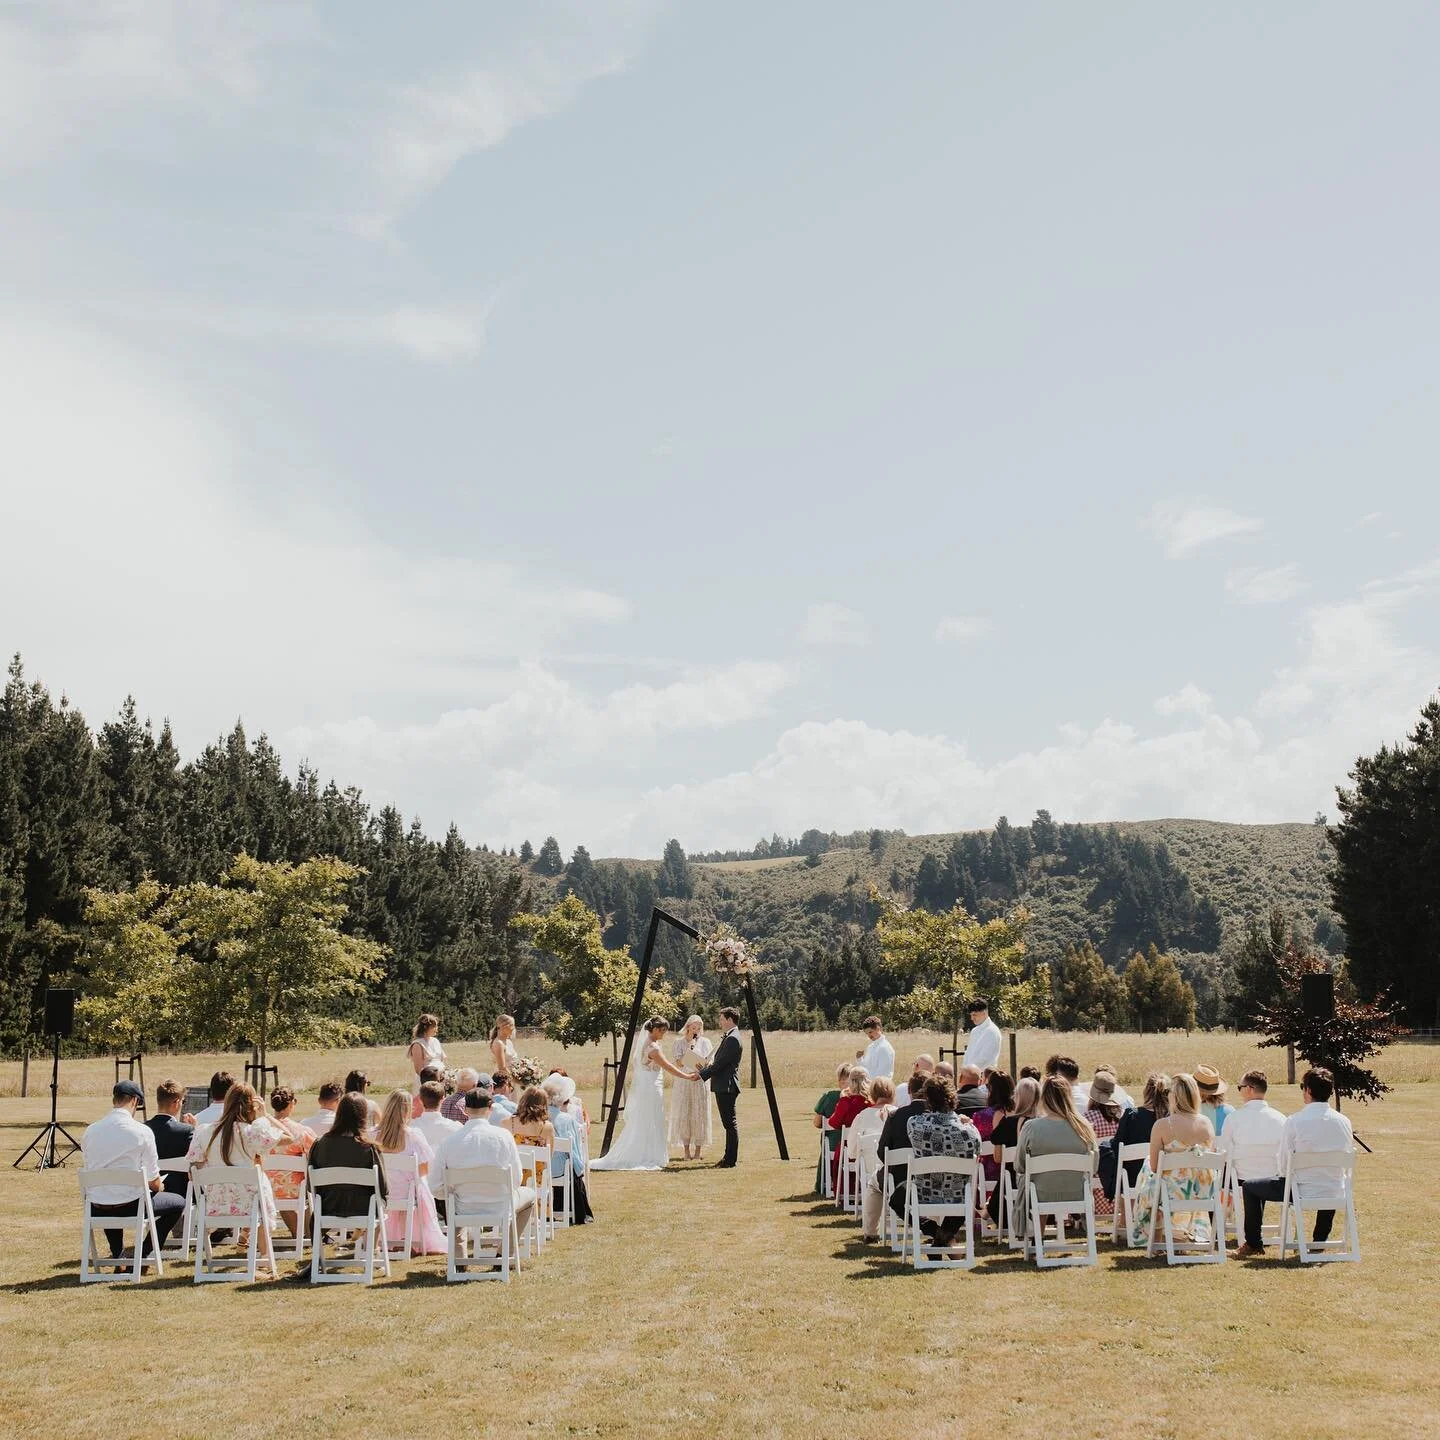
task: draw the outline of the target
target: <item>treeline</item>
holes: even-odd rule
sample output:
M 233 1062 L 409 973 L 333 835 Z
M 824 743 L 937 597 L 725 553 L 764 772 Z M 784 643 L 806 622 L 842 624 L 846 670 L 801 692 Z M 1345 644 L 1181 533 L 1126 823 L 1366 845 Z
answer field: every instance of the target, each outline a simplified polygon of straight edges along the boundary
M 710 851 L 696 854 L 691 858 L 700 863 L 721 863 L 760 859 L 787 858 L 803 858 L 814 863 L 821 855 L 837 850 L 882 850 L 889 840 L 906 835 L 904 830 L 867 829 L 843 834 L 811 828 L 803 832 L 799 838 L 782 837 L 777 831 L 768 840 L 762 837 L 751 850 Z

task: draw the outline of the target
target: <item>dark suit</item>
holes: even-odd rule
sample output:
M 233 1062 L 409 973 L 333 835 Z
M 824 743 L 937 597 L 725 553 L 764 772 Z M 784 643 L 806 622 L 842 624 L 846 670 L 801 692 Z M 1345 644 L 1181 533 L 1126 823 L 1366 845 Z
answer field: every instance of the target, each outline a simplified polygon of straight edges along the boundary
M 882 1164 L 889 1149 L 910 1149 L 911 1145 L 907 1123 L 912 1116 L 928 1113 L 928 1106 L 922 1098 L 896 1109 L 885 1122 L 877 1148 L 877 1155 Z M 903 1215 L 907 1170 L 904 1165 L 891 1168 L 893 1189 L 890 1204 L 896 1215 Z
M 737 1028 L 726 1034 L 719 1044 L 709 1065 L 701 1068 L 699 1072 L 703 1082 L 708 1082 L 715 1096 L 725 1134 L 725 1149 L 721 1164 L 731 1168 L 737 1163 L 739 1139 L 736 1110 L 740 1088 L 738 1069 L 741 1061 L 742 1049 Z
M 180 1121 L 177 1116 L 160 1113 L 151 1117 L 144 1122 L 154 1135 L 158 1159 L 165 1160 L 182 1158 L 187 1154 L 193 1134 L 193 1127 Z M 186 1192 L 188 1183 L 188 1175 L 178 1172 L 162 1172 L 165 1191 L 183 1196 Z
M 988 1088 L 983 1085 L 961 1086 L 957 1092 L 956 1111 L 962 1114 L 973 1114 L 989 1106 Z

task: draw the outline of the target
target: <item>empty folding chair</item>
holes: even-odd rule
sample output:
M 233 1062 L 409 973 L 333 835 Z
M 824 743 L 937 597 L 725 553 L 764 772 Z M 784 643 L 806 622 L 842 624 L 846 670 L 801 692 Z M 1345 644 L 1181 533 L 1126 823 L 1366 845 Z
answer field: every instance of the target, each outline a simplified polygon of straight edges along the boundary
M 195 1196 L 195 1284 L 243 1279 L 255 1282 L 261 1254 L 273 1279 L 277 1274 L 271 1231 L 263 1203 L 261 1173 L 253 1163 L 233 1166 L 203 1166 L 192 1171 Z M 213 1235 L 216 1230 L 248 1230 L 247 1248 L 243 1256 L 219 1256 L 214 1251 Z
M 1141 1245 L 1142 1239 L 1134 1230 L 1135 1208 L 1138 1198 L 1137 1187 L 1127 1173 L 1126 1164 L 1146 1161 L 1149 1153 L 1149 1143 L 1142 1142 L 1122 1145 L 1118 1148 L 1113 1222 L 1111 1240 L 1126 1247 Z
M 511 1170 L 500 1166 L 486 1165 L 445 1169 L 443 1189 L 448 1217 L 446 1281 L 497 1279 L 508 1283 L 512 1271 L 518 1275 L 520 1268 L 517 1199 Z M 474 1254 L 470 1253 L 472 1238 Z
M 1280 1222 L 1280 1255 L 1283 1260 L 1292 1232 L 1301 1263 L 1333 1262 L 1358 1262 L 1361 1258 L 1357 1215 L 1354 1203 L 1354 1178 L 1356 1155 L 1355 1150 L 1335 1150 L 1322 1152 L 1292 1153 L 1288 1158 Z M 1306 1240 L 1305 1211 L 1323 1210 L 1340 1211 L 1342 1239 Z
M 1026 1178 L 1026 1225 L 1024 1239 L 1024 1252 L 1027 1258 L 1033 1253 L 1038 1268 L 1098 1264 L 1092 1182 L 1096 1158 L 1092 1153 L 1066 1154 L 1027 1157 Z M 1075 1174 L 1083 1194 L 1080 1198 L 1045 1201 L 1039 1199 L 1034 1177 L 1048 1174 Z M 1085 1232 L 1082 1240 L 1071 1241 L 1065 1234 L 1065 1221 L 1077 1216 L 1083 1218 Z M 1054 1244 L 1047 1250 L 1043 1229 L 1047 1221 L 1055 1223 L 1056 1235 Z
M 183 1218 L 181 1224 L 172 1229 L 166 1240 L 165 1248 L 167 1252 L 179 1251 L 182 1260 L 188 1260 L 193 1231 L 194 1213 L 194 1189 L 191 1177 L 191 1163 L 186 1157 L 159 1160 L 158 1164 L 162 1177 L 172 1174 L 183 1174 L 185 1179 Z
M 145 1265 L 153 1264 L 157 1274 L 163 1276 L 163 1264 L 159 1251 L 158 1236 L 148 1182 L 140 1169 L 105 1169 L 81 1170 L 78 1175 L 83 1204 L 82 1252 L 79 1279 L 81 1284 L 119 1279 L 140 1282 Z M 133 1254 L 129 1257 L 109 1255 L 108 1248 L 102 1252 L 96 1242 L 96 1230 L 114 1230 L 133 1236 Z M 134 1215 L 92 1215 L 92 1205 L 99 1203 L 110 1205 L 137 1203 Z M 102 1189 L 113 1193 L 103 1202 L 93 1201 L 94 1193 Z M 149 1259 L 141 1259 L 147 1237 L 153 1253 Z
M 355 1167 L 331 1167 L 311 1170 L 310 1179 L 312 1201 L 311 1258 L 311 1284 L 373 1283 L 377 1265 L 388 1279 L 390 1272 L 389 1256 L 384 1240 L 378 1169 L 372 1166 Z M 356 1215 L 328 1214 L 325 1209 L 325 1191 L 338 1185 L 370 1191 L 365 1211 Z M 326 1242 L 342 1253 L 326 1256 Z M 348 1241 L 350 1254 L 343 1253 Z
M 908 1167 L 906 1189 L 906 1225 L 911 1235 L 911 1263 L 915 1269 L 952 1268 L 970 1269 L 975 1263 L 973 1213 L 979 1170 L 979 1159 L 950 1156 L 911 1157 Z M 949 1254 L 950 1246 L 943 1249 L 925 1238 L 920 1227 L 922 1220 L 940 1220 L 960 1216 L 964 1258 L 926 1259 L 928 1255 Z M 959 1199 L 941 1202 L 922 1202 L 919 1198 L 917 1178 L 937 1175 L 954 1176 L 963 1181 L 964 1187 Z
M 388 1192 L 385 1202 L 384 1233 L 387 1258 L 391 1261 L 408 1260 L 413 1250 L 419 1180 L 418 1161 L 414 1155 L 407 1153 L 385 1153 L 382 1158 L 385 1166 Z M 403 1216 L 400 1239 L 392 1242 L 389 1238 L 390 1218 L 394 1215 Z
M 1152 1208 L 1146 1248 L 1147 1258 L 1158 1254 L 1160 1247 L 1158 1231 L 1163 1230 L 1167 1264 L 1223 1263 L 1226 1257 L 1226 1232 L 1223 1202 L 1223 1175 L 1226 1157 L 1220 1152 L 1187 1150 L 1160 1153 L 1156 1185 L 1156 1199 Z M 1188 1240 L 1177 1232 L 1176 1216 L 1187 1213 L 1196 1216 L 1207 1216 L 1212 1235 L 1208 1241 Z M 1192 1193 L 1176 1199 L 1172 1194 L 1176 1184 L 1169 1177 L 1180 1171 L 1208 1171 L 1211 1176 L 1210 1184 L 1196 1183 Z
M 307 1162 L 304 1156 L 270 1154 L 262 1157 L 261 1166 L 271 1178 L 276 1212 L 290 1217 L 289 1225 L 293 1238 L 289 1252 L 295 1259 L 304 1259 L 306 1222 L 309 1201 L 307 1190 Z

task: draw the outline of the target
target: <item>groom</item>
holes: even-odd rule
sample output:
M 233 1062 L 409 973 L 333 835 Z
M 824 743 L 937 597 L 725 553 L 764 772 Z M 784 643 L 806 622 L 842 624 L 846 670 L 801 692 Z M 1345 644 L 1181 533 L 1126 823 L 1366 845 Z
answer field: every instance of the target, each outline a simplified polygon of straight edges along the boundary
M 738 1032 L 739 1012 L 728 1006 L 720 1011 L 722 1038 L 709 1065 L 701 1068 L 698 1073 L 699 1083 L 708 1081 L 715 1096 L 725 1134 L 724 1156 L 714 1168 L 733 1168 L 737 1165 L 739 1139 L 736 1110 L 740 1087 L 738 1077 L 742 1048 Z

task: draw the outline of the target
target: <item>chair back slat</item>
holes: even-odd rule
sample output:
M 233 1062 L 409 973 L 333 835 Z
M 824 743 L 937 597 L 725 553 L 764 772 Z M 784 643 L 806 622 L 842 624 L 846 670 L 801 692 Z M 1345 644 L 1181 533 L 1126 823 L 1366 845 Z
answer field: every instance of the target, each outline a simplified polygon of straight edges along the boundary
M 1168 1173 L 1184 1169 L 1222 1170 L 1226 1162 L 1226 1156 L 1220 1152 L 1212 1151 L 1197 1152 L 1192 1150 L 1161 1151 L 1159 1173 Z
M 373 1167 L 332 1167 L 313 1169 L 310 1174 L 311 1188 L 317 1190 L 332 1186 L 349 1186 L 374 1189 L 378 1191 L 379 1185 L 378 1171 Z
M 926 1175 L 947 1174 L 975 1177 L 979 1166 L 978 1160 L 973 1157 L 939 1156 L 912 1157 L 908 1167 L 908 1175 L 913 1178 Z
M 133 1189 L 137 1196 L 149 1187 L 142 1170 L 132 1167 L 82 1170 L 78 1172 L 78 1180 L 83 1194 L 101 1188 L 122 1188 Z
M 1026 1169 L 1028 1176 L 1061 1172 L 1076 1172 L 1089 1175 L 1094 1173 L 1096 1158 L 1092 1151 L 1079 1154 L 1066 1153 L 1038 1156 L 1031 1155 L 1028 1159 Z

